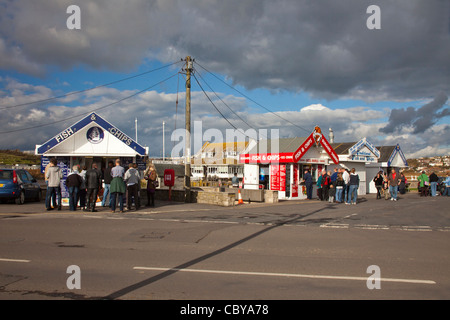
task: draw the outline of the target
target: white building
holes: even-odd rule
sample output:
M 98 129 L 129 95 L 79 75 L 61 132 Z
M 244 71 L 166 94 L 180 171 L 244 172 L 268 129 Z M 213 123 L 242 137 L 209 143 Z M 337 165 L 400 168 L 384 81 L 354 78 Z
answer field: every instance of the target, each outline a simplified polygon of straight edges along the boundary
M 148 152 L 148 147 L 143 147 L 119 129 L 105 120 L 96 113 L 92 113 L 56 135 L 41 145 L 36 145 L 35 154 L 41 155 L 41 171 L 43 172 L 51 157 L 56 158 L 59 166 L 63 172 L 63 181 L 61 184 L 64 198 L 65 187 L 64 181 L 74 165 L 86 166 L 89 170 L 93 163 L 97 163 L 98 167 L 102 169 L 106 168 L 108 161 L 114 161 L 119 158 L 126 169 L 129 163 L 137 163 L 141 171 L 145 169 Z

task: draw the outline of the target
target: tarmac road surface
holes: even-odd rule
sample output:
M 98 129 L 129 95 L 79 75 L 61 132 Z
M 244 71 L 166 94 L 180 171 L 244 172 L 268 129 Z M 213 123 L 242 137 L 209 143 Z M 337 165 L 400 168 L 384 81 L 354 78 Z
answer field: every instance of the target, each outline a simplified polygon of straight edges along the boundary
M 111 214 L 108 208 L 100 208 L 96 213 L 61 211 L 46 211 L 43 203 L 0 204 L 0 299 L 52 299 L 197 300 L 253 300 L 354 299 L 450 299 L 450 197 L 422 198 L 414 193 L 402 196 L 397 202 L 374 199 L 373 194 L 362 197 L 357 205 L 332 204 L 318 201 L 286 201 L 275 204 L 247 204 L 226 208 L 208 205 L 159 202 L 155 208 Z M 70 266 L 77 266 L 80 272 L 68 271 Z M 78 283 L 81 289 L 72 287 Z

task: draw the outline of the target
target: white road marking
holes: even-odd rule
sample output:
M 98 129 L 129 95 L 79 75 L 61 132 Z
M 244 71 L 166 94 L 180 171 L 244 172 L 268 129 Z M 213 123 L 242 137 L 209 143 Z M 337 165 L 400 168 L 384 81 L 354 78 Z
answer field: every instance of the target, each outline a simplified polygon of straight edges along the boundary
M 320 227 L 325 228 L 349 228 L 349 224 L 335 223 L 326 223 L 328 224 L 324 224 L 320 225 Z
M 360 224 L 358 225 L 354 225 L 355 228 L 357 228 L 369 230 L 388 230 L 389 228 L 388 226 L 384 225 L 374 225 Z
M 319 227 L 324 228 L 347 229 L 352 228 L 368 230 L 386 230 L 409 231 L 417 231 L 421 232 L 432 231 L 450 231 L 450 227 L 441 227 L 421 226 L 395 226 L 381 225 L 359 224 L 352 225 L 347 223 L 340 223 L 331 222 L 319 225 Z M 203 223 L 224 224 L 247 225 L 274 226 L 278 223 L 262 222 L 249 222 L 217 220 L 182 219 L 172 218 L 174 219 L 166 218 L 161 218 L 140 217 L 136 220 L 147 221 L 181 222 L 184 223 Z M 124 216 L 120 217 L 105 217 L 84 215 L 85 218 L 102 218 L 114 220 L 123 220 L 128 218 Z M 282 224 L 284 227 L 305 227 L 312 226 L 309 224 L 288 223 Z M 356 215 L 355 213 L 346 217 L 345 218 Z
M 15 259 L 0 258 L 0 261 L 7 262 L 17 262 L 24 263 L 28 263 L 32 260 Z
M 367 281 L 368 277 L 341 276 L 325 275 L 296 274 L 282 273 L 253 272 L 237 271 L 215 270 L 189 269 L 170 268 L 152 267 L 143 267 L 137 266 L 132 268 L 135 270 L 160 271 L 169 271 L 201 273 L 221 274 L 244 275 L 259 276 L 282 277 L 301 278 L 320 279 L 343 280 L 350 280 Z M 380 278 L 380 281 L 385 282 L 411 283 L 416 284 L 436 284 L 436 282 L 431 280 L 409 279 L 384 278 Z

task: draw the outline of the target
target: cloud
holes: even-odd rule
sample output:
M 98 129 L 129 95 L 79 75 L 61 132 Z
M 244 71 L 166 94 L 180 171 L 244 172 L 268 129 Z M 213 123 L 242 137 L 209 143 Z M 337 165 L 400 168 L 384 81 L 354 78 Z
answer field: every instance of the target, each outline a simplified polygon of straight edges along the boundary
M 220 115 L 201 91 L 192 92 L 192 130 L 196 121 L 201 121 L 202 136 L 208 129 L 218 129 L 226 138 L 226 130 L 231 128 L 229 121 L 237 128 L 243 130 L 254 129 L 259 133 L 259 129 L 266 130 L 270 138 L 271 129 L 278 129 L 280 137 L 305 137 L 311 133 L 315 125 L 319 125 L 327 135 L 329 127 L 333 129 L 336 142 L 355 142 L 366 136 L 374 145 L 395 145 L 399 143 L 406 154 L 420 154 L 424 148 L 431 147 L 438 152 L 445 154 L 450 153 L 450 146 L 447 138 L 450 134 L 450 125 L 438 124 L 421 133 L 414 134 L 411 126 L 402 130 L 386 134 L 380 133 L 380 129 L 386 124 L 382 122 L 385 116 L 384 112 L 366 106 L 332 109 L 322 104 L 314 104 L 298 108 L 298 111 L 286 111 L 255 113 L 250 113 L 251 106 L 244 98 L 217 92 L 222 101 L 211 92 L 206 92 L 229 122 Z M 169 155 L 176 142 L 170 140 L 175 129 L 183 129 L 185 125 L 184 112 L 184 94 L 178 94 L 179 104 L 176 111 L 177 94 L 152 91 L 148 91 L 107 108 L 102 107 L 137 92 L 137 90 L 123 90 L 108 88 L 81 93 L 78 105 L 62 100 L 46 105 L 29 105 L 2 110 L 2 133 L 23 128 L 40 127 L 17 132 L 3 133 L 0 142 L 0 149 L 15 148 L 26 150 L 34 150 L 36 144 L 43 143 L 79 120 L 87 114 L 99 108 L 98 113 L 129 136 L 135 139 L 135 118 L 138 117 L 138 142 L 149 147 L 151 156 L 160 156 L 162 151 L 162 123 L 165 122 L 165 131 L 166 151 Z M 31 101 L 30 97 L 49 98 L 55 94 L 51 89 L 43 86 L 35 86 L 8 78 L 3 80 L 5 90 L 0 97 L 0 105 L 5 105 L 3 101 L 10 101 L 13 91 L 15 101 Z M 44 125 L 52 122 L 57 122 L 50 125 Z M 225 107 L 223 101 L 230 107 Z M 260 137 L 266 134 L 262 131 Z
M 444 93 L 439 93 L 434 100 L 417 109 L 412 107 L 397 109 L 393 109 L 390 114 L 388 124 L 384 127 L 380 129 L 380 132 L 387 133 L 399 132 L 404 128 L 410 126 L 414 129 L 413 132 L 415 134 L 424 132 L 435 124 L 439 120 L 450 115 L 450 108 L 447 107 L 442 110 L 448 98 Z
M 51 66 L 67 70 L 80 65 L 99 70 L 112 70 L 131 71 L 147 59 L 156 59 L 166 62 L 173 62 L 187 55 L 193 56 L 198 62 L 212 71 L 227 75 L 234 83 L 250 88 L 265 88 L 276 90 L 305 91 L 317 97 L 332 99 L 350 97 L 367 101 L 431 98 L 436 91 L 450 92 L 450 46 L 448 24 L 449 2 L 445 1 L 400 0 L 396 1 L 378 0 L 381 11 L 381 30 L 369 30 L 366 26 L 368 1 L 343 0 L 339 1 L 280 0 L 275 2 L 268 0 L 209 0 L 142 0 L 126 1 L 87 0 L 80 3 L 81 15 L 81 30 L 67 30 L 67 8 L 74 1 L 66 0 L 50 0 L 42 2 L 23 0 L 0 5 L 0 68 L 38 75 Z

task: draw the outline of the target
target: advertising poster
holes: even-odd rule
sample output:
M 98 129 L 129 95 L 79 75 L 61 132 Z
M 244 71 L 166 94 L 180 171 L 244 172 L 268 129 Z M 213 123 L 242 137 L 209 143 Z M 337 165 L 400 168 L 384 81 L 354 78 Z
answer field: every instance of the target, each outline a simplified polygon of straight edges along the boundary
M 294 165 L 293 168 L 293 174 L 292 191 L 292 197 L 298 197 L 298 165 Z
M 286 191 L 286 165 L 280 165 L 279 168 L 279 190 L 282 191 Z
M 273 190 L 279 191 L 280 189 L 280 166 L 278 165 L 271 165 L 270 168 L 270 189 Z
M 61 169 L 62 173 L 62 178 L 60 183 L 61 193 L 61 203 L 64 207 L 69 205 L 69 194 L 68 189 L 66 186 L 65 182 L 70 172 L 70 158 L 68 157 L 57 157 L 58 167 Z

